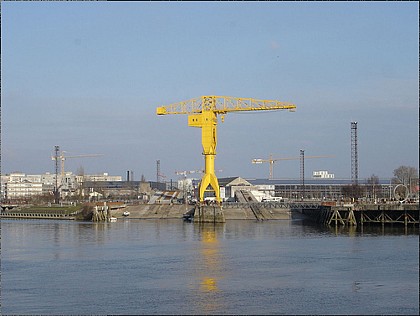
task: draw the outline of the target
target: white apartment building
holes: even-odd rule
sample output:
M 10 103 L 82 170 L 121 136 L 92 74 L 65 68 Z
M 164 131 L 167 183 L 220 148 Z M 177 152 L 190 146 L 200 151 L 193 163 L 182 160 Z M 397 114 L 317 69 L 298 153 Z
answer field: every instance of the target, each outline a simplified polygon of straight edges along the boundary
M 9 176 L 3 175 L 1 175 L 1 192 L 0 190 L 1 194 L 0 195 L 1 199 L 4 199 L 5 195 L 5 190 L 6 184 L 9 178 Z
M 313 171 L 313 178 L 318 179 L 332 179 L 334 178 L 334 174 L 327 173 L 329 172 L 327 171 Z
M 1 198 L 4 200 L 15 200 L 28 198 L 52 193 L 56 185 L 56 178 L 55 174 L 48 173 L 37 175 L 27 175 L 24 173 L 17 172 L 1 176 Z M 59 187 L 61 197 L 70 196 L 74 195 L 81 184 L 85 181 L 122 181 L 122 176 L 110 176 L 106 173 L 99 175 L 91 175 L 77 176 L 70 172 L 66 172 L 64 178 L 58 175 L 57 184 Z
M 2 198 L 9 200 L 26 198 L 37 195 L 42 195 L 43 191 L 43 187 L 40 175 L 26 175 L 23 173 L 13 173 L 7 176 L 2 176 L 2 189 L 4 190 L 2 193 Z

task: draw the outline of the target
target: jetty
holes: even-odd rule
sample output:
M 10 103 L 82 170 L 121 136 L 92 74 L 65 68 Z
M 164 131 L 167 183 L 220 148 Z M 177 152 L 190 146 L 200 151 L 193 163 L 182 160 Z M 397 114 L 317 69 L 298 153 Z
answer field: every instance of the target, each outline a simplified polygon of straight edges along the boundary
M 338 226 L 379 225 L 392 225 L 419 226 L 419 204 L 406 204 L 396 203 L 394 204 L 347 204 L 339 205 L 329 204 L 322 204 L 317 208 L 295 209 L 294 211 L 299 212 L 306 217 L 320 224 Z

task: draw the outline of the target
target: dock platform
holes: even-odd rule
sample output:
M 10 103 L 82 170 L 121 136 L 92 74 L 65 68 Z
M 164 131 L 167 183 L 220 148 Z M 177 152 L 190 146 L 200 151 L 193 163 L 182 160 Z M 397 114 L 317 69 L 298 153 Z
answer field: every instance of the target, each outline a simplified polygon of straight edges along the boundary
M 318 208 L 314 209 L 305 209 L 299 210 L 303 215 L 316 222 L 322 224 L 340 226 L 354 226 L 370 224 L 379 224 L 384 225 L 395 224 L 419 226 L 419 204 L 362 204 L 360 205 L 352 205 L 336 206 L 322 205 Z

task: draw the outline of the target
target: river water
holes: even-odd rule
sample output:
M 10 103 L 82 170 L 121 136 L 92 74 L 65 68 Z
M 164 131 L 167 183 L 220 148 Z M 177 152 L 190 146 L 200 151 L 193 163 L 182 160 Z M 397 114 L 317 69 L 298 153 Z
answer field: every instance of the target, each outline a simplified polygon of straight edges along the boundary
M 202 226 L 177 220 L 140 220 L 120 219 L 115 223 L 94 223 L 71 221 L 33 220 L 1 220 L 1 314 L 84 314 L 349 314 L 419 314 L 419 228 L 364 228 L 363 232 L 355 229 L 339 229 L 316 226 L 297 220 L 255 222 L 251 221 L 229 221 L 225 224 Z

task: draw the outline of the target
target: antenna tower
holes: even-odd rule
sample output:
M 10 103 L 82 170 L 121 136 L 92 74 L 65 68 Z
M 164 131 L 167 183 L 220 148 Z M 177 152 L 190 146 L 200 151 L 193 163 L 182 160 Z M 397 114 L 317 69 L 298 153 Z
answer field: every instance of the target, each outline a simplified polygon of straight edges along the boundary
M 160 181 L 160 160 L 158 160 L 156 161 L 157 167 L 157 171 L 156 175 L 157 183 L 161 182 Z
M 58 179 L 59 161 L 59 146 L 55 146 L 55 184 L 54 193 L 55 203 L 58 204 L 59 204 L 60 195 L 58 187 Z
M 357 122 L 351 122 L 351 172 L 352 182 L 354 185 L 358 185 L 358 160 L 357 139 Z
M 300 150 L 300 169 L 301 187 L 302 195 L 303 199 L 305 195 L 305 183 L 304 178 L 305 180 L 304 171 L 304 150 Z

